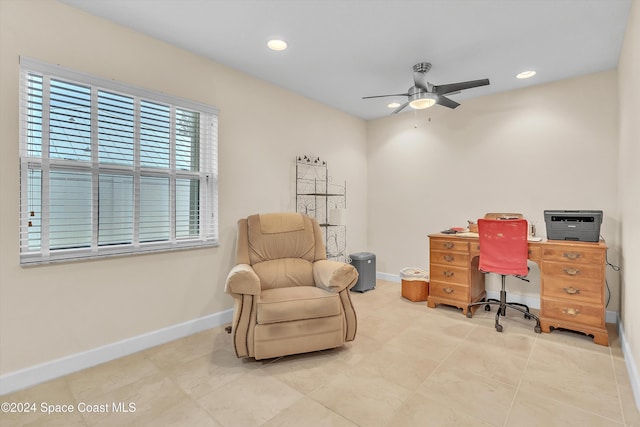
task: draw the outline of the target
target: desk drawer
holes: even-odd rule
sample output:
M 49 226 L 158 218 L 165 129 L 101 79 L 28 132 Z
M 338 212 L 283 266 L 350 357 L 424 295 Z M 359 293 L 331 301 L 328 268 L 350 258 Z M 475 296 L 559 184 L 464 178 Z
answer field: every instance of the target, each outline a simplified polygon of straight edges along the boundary
M 594 305 L 578 303 L 578 302 L 546 298 L 542 298 L 541 303 L 541 317 L 551 318 L 566 322 L 584 324 L 582 325 L 604 328 L 604 322 L 603 307 Z
M 561 247 L 559 246 L 545 247 L 542 252 L 543 260 L 556 261 L 564 263 L 587 264 L 604 265 L 604 252 L 601 250 L 592 250 L 580 248 L 575 246 L 569 247 Z
M 569 281 L 558 278 L 545 278 L 542 287 L 543 297 L 549 297 L 562 299 L 568 302 L 582 302 L 598 304 L 603 304 L 603 289 L 601 281 L 591 281 L 587 280 L 577 281 Z
M 567 281 L 574 282 L 580 282 L 592 280 L 595 281 L 602 282 L 604 273 L 602 265 L 598 265 L 576 264 L 564 262 L 550 262 L 542 260 L 541 270 L 544 277 L 556 278 Z
M 469 242 L 458 239 L 431 238 L 430 243 L 430 250 L 441 250 L 463 252 L 468 253 L 469 247 Z
M 480 245 L 478 241 L 474 241 L 469 243 L 469 248 L 470 256 L 472 257 L 481 255 L 480 254 Z
M 449 265 L 465 267 L 469 264 L 469 255 L 465 253 L 462 253 L 450 251 L 442 251 L 432 250 L 430 254 L 430 259 L 432 263 Z
M 430 281 L 438 281 L 448 283 L 453 283 L 468 286 L 468 268 L 449 265 L 443 265 L 430 263 Z
M 429 298 L 433 297 L 445 299 L 456 300 L 466 303 L 470 302 L 469 297 L 469 290 L 468 286 L 448 283 L 438 282 L 431 281 L 429 285 Z
M 542 249 L 538 246 L 529 245 L 528 252 L 528 259 L 529 259 L 539 264 L 541 259 Z

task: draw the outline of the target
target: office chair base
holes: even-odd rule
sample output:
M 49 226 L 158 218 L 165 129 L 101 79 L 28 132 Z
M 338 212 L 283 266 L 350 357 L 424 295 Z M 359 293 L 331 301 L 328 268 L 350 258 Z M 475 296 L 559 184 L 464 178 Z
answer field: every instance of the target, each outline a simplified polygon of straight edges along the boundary
M 519 311 L 523 314 L 525 319 L 535 319 L 536 323 L 534 330 L 535 333 L 542 333 L 539 317 L 529 311 L 529 307 L 524 304 L 516 303 L 510 303 L 506 301 L 505 278 L 503 275 L 502 288 L 500 292 L 500 300 L 492 299 L 486 299 L 488 300 L 469 304 L 467 310 L 467 317 L 471 319 L 472 315 L 471 307 L 481 305 L 485 305 L 485 311 L 490 311 L 490 305 L 498 305 L 497 313 L 495 317 L 495 328 L 497 332 L 503 332 L 503 327 L 499 322 L 499 318 L 506 315 L 506 309 L 509 308 Z
M 524 314 L 524 318 L 527 319 L 531 319 L 531 314 L 529 308 L 526 304 L 524 304 L 513 302 L 506 302 L 506 306 L 518 306 L 523 308 L 527 311 Z M 500 307 L 502 317 L 503 315 L 504 317 L 506 312 L 505 307 Z M 487 302 L 493 302 L 500 303 L 500 300 L 494 299 L 488 299 Z M 490 311 L 490 305 L 488 304 L 486 305 L 485 306 L 485 311 Z

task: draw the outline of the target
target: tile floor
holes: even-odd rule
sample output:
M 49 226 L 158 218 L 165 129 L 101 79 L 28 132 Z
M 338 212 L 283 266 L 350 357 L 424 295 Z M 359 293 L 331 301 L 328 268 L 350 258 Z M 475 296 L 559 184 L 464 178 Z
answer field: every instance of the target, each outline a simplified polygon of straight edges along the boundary
M 533 323 L 515 314 L 503 321 L 504 333 L 495 332 L 492 314 L 479 310 L 472 320 L 450 307 L 427 308 L 425 302 L 413 303 L 400 297 L 400 284 L 378 280 L 377 289 L 361 294 L 351 294 L 359 317 L 357 340 L 338 349 L 265 361 L 235 359 L 228 336 L 221 327 L 172 342 L 0 398 L 10 402 L 37 402 L 36 414 L 0 414 L 1 426 L 307 426 L 640 426 L 640 419 L 632 394 L 615 327 L 609 324 L 611 347 L 595 346 L 589 337 L 562 331 L 538 335 L 533 332 Z M 43 414 L 41 405 L 73 405 L 74 413 Z

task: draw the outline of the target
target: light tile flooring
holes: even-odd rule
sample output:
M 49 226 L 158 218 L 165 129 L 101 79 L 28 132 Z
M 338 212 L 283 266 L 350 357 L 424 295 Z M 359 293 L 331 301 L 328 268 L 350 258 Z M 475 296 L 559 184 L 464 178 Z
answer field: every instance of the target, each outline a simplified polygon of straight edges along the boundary
M 479 310 L 472 320 L 450 307 L 427 308 L 424 302 L 413 303 L 400 297 L 400 284 L 378 280 L 376 289 L 363 294 L 351 293 L 359 318 L 357 340 L 338 349 L 265 361 L 235 359 L 228 336 L 221 327 L 172 342 L 0 398 L 1 402 L 36 402 L 37 414 L 1 414 L 0 425 L 20 426 L 306 426 L 640 426 L 640 419 L 633 398 L 615 327 L 609 324 L 611 347 L 596 346 L 589 337 L 563 331 L 540 335 L 533 333 L 533 323 L 515 314 L 502 321 L 504 333 L 494 331 L 493 314 Z M 41 411 L 43 405 L 73 405 L 74 413 L 48 415 Z M 130 412 L 116 412 L 113 404 Z

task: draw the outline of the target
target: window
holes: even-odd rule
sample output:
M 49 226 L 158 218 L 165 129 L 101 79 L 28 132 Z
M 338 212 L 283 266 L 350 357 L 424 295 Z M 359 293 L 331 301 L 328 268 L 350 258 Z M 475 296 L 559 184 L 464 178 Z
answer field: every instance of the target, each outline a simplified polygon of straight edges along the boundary
M 217 246 L 217 110 L 209 106 L 101 79 L 21 57 L 20 160 L 21 164 L 20 243 L 21 265 L 204 246 Z

